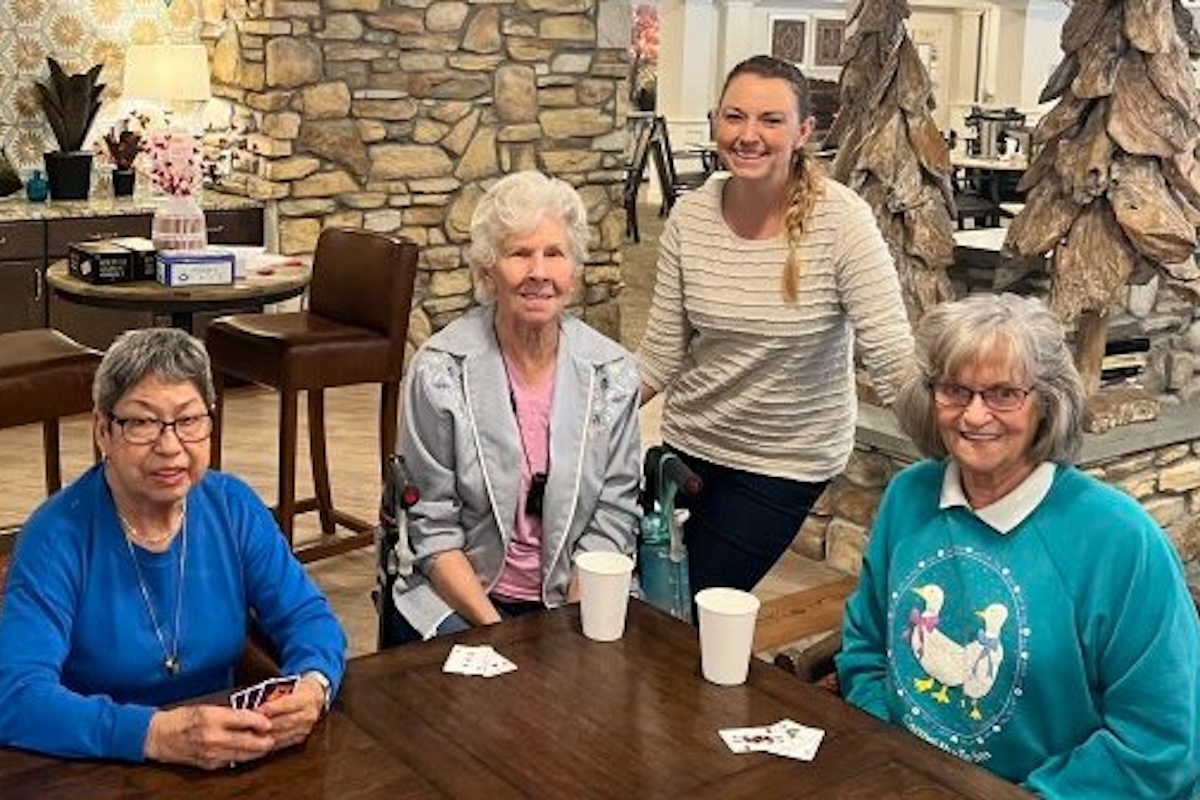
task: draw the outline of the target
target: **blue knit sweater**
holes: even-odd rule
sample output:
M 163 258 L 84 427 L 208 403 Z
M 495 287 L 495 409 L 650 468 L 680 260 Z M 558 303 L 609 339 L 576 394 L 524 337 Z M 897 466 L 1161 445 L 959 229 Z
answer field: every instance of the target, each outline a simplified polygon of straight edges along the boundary
M 64 756 L 141 760 L 150 719 L 157 707 L 231 687 L 233 667 L 244 645 L 249 608 L 254 610 L 270 638 L 281 649 L 284 673 L 320 670 L 337 686 L 344 671 L 345 636 L 329 605 L 291 553 L 268 510 L 247 485 L 232 477 L 211 471 L 189 492 L 186 519 L 187 550 L 179 628 L 180 674 L 171 676 L 164 667 L 164 650 L 155 633 L 102 469 L 99 465 L 41 506 L 18 535 L 0 619 L 0 744 Z M 169 647 L 173 641 L 179 561 L 184 537 L 179 535 L 166 552 L 157 554 L 134 548 L 159 625 Z

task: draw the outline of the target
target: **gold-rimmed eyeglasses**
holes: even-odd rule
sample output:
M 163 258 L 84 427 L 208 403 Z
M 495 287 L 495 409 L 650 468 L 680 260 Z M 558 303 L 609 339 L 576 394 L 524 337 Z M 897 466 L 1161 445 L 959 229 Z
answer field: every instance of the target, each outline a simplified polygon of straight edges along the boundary
M 127 443 L 144 445 L 157 442 L 168 428 L 172 430 L 179 441 L 185 443 L 196 443 L 206 440 L 212 435 L 213 421 L 210 411 L 206 413 L 179 417 L 172 421 L 168 421 L 150 417 L 145 418 L 133 417 L 124 418 L 109 415 L 110 420 L 121 429 L 122 436 Z
M 943 381 L 930 383 L 935 402 L 940 406 L 962 408 L 969 406 L 977 394 L 988 408 L 994 411 L 1013 411 L 1021 408 L 1032 391 L 1032 387 L 1027 388 L 1003 385 L 990 386 L 980 389 L 975 389 L 952 382 Z

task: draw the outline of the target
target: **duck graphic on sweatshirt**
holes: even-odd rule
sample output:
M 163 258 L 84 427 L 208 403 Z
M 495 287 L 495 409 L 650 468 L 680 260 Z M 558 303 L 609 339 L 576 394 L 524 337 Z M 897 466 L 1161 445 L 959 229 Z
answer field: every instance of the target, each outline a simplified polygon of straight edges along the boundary
M 920 693 L 929 692 L 932 699 L 941 704 L 952 703 L 950 688 L 961 688 L 962 695 L 971 700 L 969 714 L 972 719 L 981 719 L 978 703 L 993 687 L 1004 653 L 999 633 L 1008 617 L 1008 608 L 1001 603 L 993 603 L 975 614 L 981 619 L 981 626 L 973 638 L 962 644 L 938 629 L 946 594 L 939 585 L 930 583 L 912 590 L 924 603 L 923 609 L 913 608 L 909 615 L 910 627 L 906 635 L 915 657 L 926 674 L 913 679 L 913 688 Z
M 987 740 L 1002 730 L 1020 700 L 1027 666 L 1025 642 L 1030 631 L 1024 594 L 1008 568 L 976 549 L 955 547 L 940 549 L 913 563 L 904 581 L 891 591 L 891 680 L 908 727 L 921 736 L 974 761 L 987 760 Z

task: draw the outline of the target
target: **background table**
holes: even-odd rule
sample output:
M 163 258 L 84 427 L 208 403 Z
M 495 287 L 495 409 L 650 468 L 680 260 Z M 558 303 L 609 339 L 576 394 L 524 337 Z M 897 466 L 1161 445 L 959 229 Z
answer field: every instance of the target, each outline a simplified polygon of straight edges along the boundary
M 978 194 L 986 200 L 990 206 L 985 217 L 989 226 L 998 226 L 1002 215 L 1001 204 L 1005 199 L 1004 191 L 1007 184 L 1015 185 L 1027 167 L 1026 159 L 1022 156 L 1006 159 L 988 159 L 971 156 L 951 151 L 951 163 L 953 168 L 962 171 L 964 178 L 958 183 L 976 187 Z
M 335 708 L 304 746 L 228 772 L 207 773 L 162 767 L 68 762 L 0 749 L 0 781 L 5 799 L 153 796 L 335 798 L 488 798 L 611 798 L 625 800 L 684 798 L 733 800 L 781 797 L 1029 798 L 1021 789 L 879 721 L 771 665 L 755 661 L 746 686 L 718 688 L 701 678 L 696 630 L 636 600 L 632 603 L 625 638 L 615 643 L 594 643 L 581 636 L 577 606 L 539 613 L 454 637 L 401 647 L 352 661 Z M 730 753 L 718 735 L 719 728 L 771 724 L 786 717 L 828 731 L 815 760 L 807 763 L 765 754 Z M 444 674 L 441 668 L 453 642 L 490 643 L 519 666 L 516 672 L 490 679 Z
M 232 312 L 258 309 L 263 305 L 282 301 L 302 294 L 311 280 L 311 269 L 305 261 L 296 261 L 295 265 L 274 267 L 270 274 L 253 273 L 230 284 L 215 286 L 169 287 L 153 281 L 139 281 L 115 284 L 93 284 L 71 275 L 66 261 L 58 261 L 47 269 L 47 281 L 58 296 L 70 302 L 97 307 L 151 311 L 170 315 L 172 326 L 194 333 L 194 315 L 203 312 Z

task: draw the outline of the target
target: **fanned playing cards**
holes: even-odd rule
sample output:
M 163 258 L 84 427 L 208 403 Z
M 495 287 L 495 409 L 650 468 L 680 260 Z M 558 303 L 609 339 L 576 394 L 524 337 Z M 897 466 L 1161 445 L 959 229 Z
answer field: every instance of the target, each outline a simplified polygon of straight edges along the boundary
M 443 671 L 447 673 L 484 677 L 489 678 L 517 670 L 516 664 L 499 653 L 492 646 L 469 646 L 454 644 L 443 666 Z
M 721 729 L 718 734 L 733 753 L 762 752 L 809 762 L 814 758 L 824 734 L 824 730 L 805 726 L 789 719 L 785 719 L 769 726 Z

